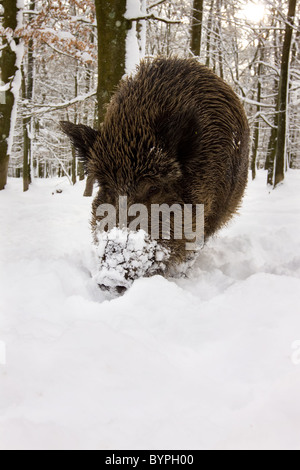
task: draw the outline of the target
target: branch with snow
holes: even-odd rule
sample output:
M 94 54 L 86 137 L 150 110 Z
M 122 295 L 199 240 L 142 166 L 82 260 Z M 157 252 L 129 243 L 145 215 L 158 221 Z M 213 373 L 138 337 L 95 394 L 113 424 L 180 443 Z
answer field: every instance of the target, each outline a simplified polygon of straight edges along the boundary
M 266 108 L 274 108 L 277 106 L 274 104 L 267 104 L 255 101 L 256 100 L 252 100 L 246 97 L 240 97 L 240 98 L 244 103 L 255 106 L 258 106 Z
M 276 12 L 283 22 L 297 32 L 299 32 L 300 30 L 300 28 L 295 25 L 294 21 L 290 21 L 289 22 L 290 18 L 287 18 L 286 14 L 285 14 L 278 8 L 276 8 Z M 265 0 L 266 3 L 272 8 L 274 8 L 274 1 L 272 0 Z
M 37 105 L 38 109 L 34 110 L 30 113 L 26 115 L 25 116 L 25 117 L 29 117 L 46 114 L 46 113 L 50 113 L 54 111 L 68 108 L 80 102 L 82 102 L 93 97 L 97 95 L 97 91 L 93 91 L 86 94 L 79 96 L 68 101 L 63 103 L 53 104 L 41 105 Z
M 151 9 L 155 8 L 160 5 L 166 2 L 166 0 L 160 0 L 152 4 L 147 7 L 147 11 L 151 10 Z
M 69 175 L 66 169 L 64 164 L 63 163 L 57 156 L 53 150 L 52 151 L 51 147 L 47 146 L 47 147 L 50 151 L 55 160 L 57 160 L 57 161 L 61 167 L 63 172 L 68 179 L 69 182 L 72 187 L 73 184 Z
M 257 113 L 249 118 L 249 122 L 253 123 L 257 121 L 257 120 L 261 118 L 265 123 L 266 125 L 272 129 L 277 129 L 277 126 L 276 126 L 269 121 L 266 117 L 265 114 L 261 113 L 262 112 L 257 112 Z M 272 116 L 274 116 L 274 113 L 272 113 Z
M 168 24 L 182 24 L 182 21 L 180 20 L 173 20 L 157 16 L 154 14 L 146 14 L 148 15 L 140 16 L 139 16 L 135 18 L 127 18 L 131 21 L 132 21 L 153 20 L 162 22 Z
M 279 77 L 280 75 L 280 70 L 274 66 L 270 64 L 263 61 L 258 61 L 257 63 L 262 65 L 273 70 Z
M 277 126 L 276 126 L 269 121 L 265 116 L 265 115 L 260 113 L 259 115 L 264 122 L 271 128 L 273 129 L 277 129 Z
M 97 23 L 96 21 L 92 22 L 84 17 L 73 16 L 71 19 L 72 22 L 76 22 L 85 24 L 92 28 L 98 29 L 97 28 Z

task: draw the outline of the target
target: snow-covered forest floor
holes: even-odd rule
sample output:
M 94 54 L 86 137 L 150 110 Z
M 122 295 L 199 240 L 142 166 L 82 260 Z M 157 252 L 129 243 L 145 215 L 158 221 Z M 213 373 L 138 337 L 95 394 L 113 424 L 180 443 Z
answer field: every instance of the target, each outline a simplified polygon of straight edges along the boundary
M 91 199 L 82 198 L 83 184 L 72 187 L 57 180 L 36 181 L 27 194 L 22 193 L 21 180 L 10 180 L 6 190 L 0 193 L 0 241 L 1 259 L 0 282 L 0 341 L 6 343 L 7 365 L 0 365 L 0 449 L 300 449 L 300 363 L 300 351 L 291 348 L 300 337 L 300 201 L 299 197 L 300 171 L 289 172 L 284 186 L 269 193 L 265 185 L 266 175 L 262 171 L 254 183 L 250 183 L 241 213 L 236 219 L 204 248 L 191 278 L 173 281 L 157 277 L 137 281 L 123 297 L 110 300 L 98 289 L 89 273 L 95 267 L 89 225 Z M 58 188 L 64 189 L 62 194 L 55 193 Z

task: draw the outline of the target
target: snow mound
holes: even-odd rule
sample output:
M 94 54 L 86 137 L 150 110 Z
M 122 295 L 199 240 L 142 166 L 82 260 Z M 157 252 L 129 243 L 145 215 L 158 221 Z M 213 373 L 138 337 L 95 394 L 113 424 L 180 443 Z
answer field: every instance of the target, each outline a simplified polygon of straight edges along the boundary
M 115 291 L 121 293 L 130 287 L 136 278 L 149 277 L 158 272 L 163 273 L 166 269 L 166 262 L 170 257 L 170 251 L 166 248 L 160 245 L 156 240 L 152 240 L 146 232 L 142 230 L 136 232 L 132 232 L 126 229 L 115 228 L 108 232 L 101 232 L 98 236 L 97 254 L 100 259 L 99 271 L 94 274 L 94 278 L 98 284 L 105 290 Z
M 250 181 L 239 215 L 203 247 L 190 276 L 173 280 L 158 276 L 136 280 L 124 296 L 114 297 L 100 290 L 91 274 L 99 272 L 100 261 L 92 244 L 89 222 L 92 199 L 82 197 L 85 187 L 84 180 L 72 187 L 66 179 L 34 179 L 29 192 L 23 193 L 21 179 L 9 179 L 6 189 L 0 195 L 0 450 L 107 450 L 114 449 L 225 450 L 299 450 L 300 408 L 300 326 L 299 303 L 300 281 L 300 170 L 289 171 L 284 185 L 273 191 L 266 187 L 267 172 L 259 171 L 255 182 Z

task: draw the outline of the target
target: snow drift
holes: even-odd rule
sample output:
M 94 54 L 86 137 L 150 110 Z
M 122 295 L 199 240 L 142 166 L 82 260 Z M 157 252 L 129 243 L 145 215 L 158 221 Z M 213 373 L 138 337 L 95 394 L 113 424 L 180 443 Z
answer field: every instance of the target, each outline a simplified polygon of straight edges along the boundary
M 91 199 L 82 198 L 83 184 L 73 188 L 56 180 L 36 181 L 28 193 L 23 194 L 20 181 L 10 180 L 6 190 L 0 193 L 0 344 L 6 348 L 6 364 L 0 364 L 0 449 L 295 449 L 299 449 L 300 403 L 300 326 L 299 303 L 300 279 L 300 211 L 299 194 L 300 172 L 291 171 L 283 187 L 269 192 L 265 186 L 265 174 L 261 172 L 257 181 L 250 183 L 240 217 L 207 244 L 200 254 L 192 275 L 172 282 L 158 276 L 137 280 L 124 296 L 113 299 L 100 289 L 91 274 L 97 269 L 97 257 L 92 247 L 89 223 Z M 54 191 L 63 188 L 62 195 Z

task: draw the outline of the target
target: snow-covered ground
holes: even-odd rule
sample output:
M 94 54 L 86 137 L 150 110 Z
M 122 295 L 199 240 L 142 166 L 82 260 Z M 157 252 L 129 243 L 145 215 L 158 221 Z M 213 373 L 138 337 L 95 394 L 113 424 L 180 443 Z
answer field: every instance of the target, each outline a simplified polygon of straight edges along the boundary
M 250 184 L 240 216 L 204 248 L 191 279 L 171 281 L 158 277 L 138 280 L 123 297 L 110 300 L 98 289 L 89 272 L 95 267 L 89 225 L 91 199 L 82 198 L 83 184 L 72 187 L 57 181 L 36 181 L 28 193 L 22 194 L 21 180 L 10 180 L 6 190 L 0 193 L 0 361 L 4 362 L 3 349 L 6 344 L 6 365 L 0 364 L 0 449 L 300 449 L 300 172 L 292 171 L 283 187 L 269 193 L 265 185 L 265 174 L 260 172 L 258 180 Z M 62 194 L 55 193 L 57 187 L 64 190 Z

